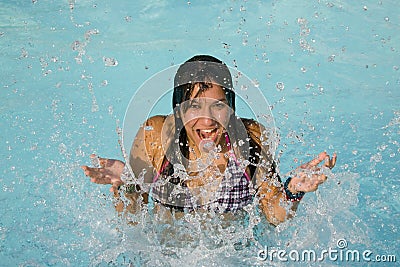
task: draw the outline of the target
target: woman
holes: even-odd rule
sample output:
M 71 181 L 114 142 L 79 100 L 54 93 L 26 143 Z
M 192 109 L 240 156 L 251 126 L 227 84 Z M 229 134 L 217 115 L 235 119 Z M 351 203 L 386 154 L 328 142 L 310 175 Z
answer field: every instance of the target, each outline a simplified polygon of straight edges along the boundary
M 275 164 L 265 140 L 263 126 L 251 119 L 238 118 L 235 113 L 235 95 L 229 70 L 220 60 L 210 56 L 195 56 L 179 67 L 174 80 L 173 104 L 174 112 L 168 116 L 156 116 L 149 118 L 137 133 L 130 154 L 129 164 L 138 182 L 127 188 L 132 199 L 142 196 L 145 203 L 151 198 L 156 204 L 178 211 L 212 210 L 224 213 L 238 211 L 253 202 L 255 198 L 259 200 L 263 212 L 270 223 L 276 225 L 290 217 L 293 213 L 288 211 L 288 205 L 294 212 L 305 192 L 315 191 L 327 178 L 319 169 L 318 165 L 323 162 L 324 167 L 333 168 L 336 162 L 336 154 L 331 158 L 324 152 L 314 159 L 298 168 L 294 177 L 289 177 L 283 184 L 276 170 Z M 117 160 L 100 158 L 100 168 L 82 167 L 86 175 L 91 177 L 92 182 L 112 185 L 111 191 L 117 194 L 119 187 L 124 184 L 121 177 L 125 164 Z

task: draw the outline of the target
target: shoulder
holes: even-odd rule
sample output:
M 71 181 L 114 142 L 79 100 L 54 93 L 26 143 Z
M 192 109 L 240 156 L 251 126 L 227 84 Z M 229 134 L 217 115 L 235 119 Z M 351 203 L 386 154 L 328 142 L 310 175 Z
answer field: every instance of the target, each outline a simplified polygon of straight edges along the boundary
M 165 144 L 169 143 L 170 139 L 174 136 L 175 122 L 174 116 L 172 115 L 164 116 L 166 115 L 157 115 L 152 117 L 151 117 L 146 120 L 142 127 L 144 134 L 144 141 L 149 145 L 153 147 L 161 147 L 160 144 Z M 155 146 L 155 144 L 159 144 L 160 145 Z
M 169 116 L 163 115 L 157 115 L 151 117 L 147 119 L 143 125 L 143 127 L 145 131 L 156 132 L 160 134 L 163 132 L 168 131 L 173 127 L 174 127 L 174 119 L 173 115 L 167 115 Z
M 144 124 L 144 126 L 151 126 L 155 128 L 162 128 L 165 121 L 167 117 L 168 116 L 161 115 L 158 115 L 151 117 L 146 120 Z
M 253 119 L 245 118 L 241 118 L 241 121 L 245 127 L 249 135 L 257 137 L 260 137 L 262 132 L 262 130 L 264 127 L 260 123 Z

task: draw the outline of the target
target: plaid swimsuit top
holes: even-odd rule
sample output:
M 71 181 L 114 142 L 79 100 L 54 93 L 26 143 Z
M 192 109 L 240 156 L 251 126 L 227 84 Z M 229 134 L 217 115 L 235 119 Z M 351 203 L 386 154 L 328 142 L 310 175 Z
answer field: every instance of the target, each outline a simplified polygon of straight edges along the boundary
M 253 199 L 253 195 L 250 190 L 251 186 L 251 181 L 248 175 L 236 160 L 236 157 L 233 152 L 230 152 L 227 167 L 225 171 L 222 175 L 222 179 L 216 191 L 212 193 L 210 200 L 205 204 L 200 204 L 199 200 L 191 191 L 187 186 L 169 182 L 167 178 L 159 179 L 160 175 L 155 176 L 152 186 L 152 190 L 151 195 L 154 201 L 179 210 L 185 210 L 183 209 L 193 210 L 197 208 L 203 208 L 210 209 L 221 212 L 233 212 L 241 209 L 245 206 L 251 203 Z M 207 184 L 198 189 L 198 192 L 209 193 L 207 190 Z M 227 142 L 229 151 L 231 151 L 229 144 L 230 142 Z M 225 138 L 229 141 L 229 138 L 226 133 Z

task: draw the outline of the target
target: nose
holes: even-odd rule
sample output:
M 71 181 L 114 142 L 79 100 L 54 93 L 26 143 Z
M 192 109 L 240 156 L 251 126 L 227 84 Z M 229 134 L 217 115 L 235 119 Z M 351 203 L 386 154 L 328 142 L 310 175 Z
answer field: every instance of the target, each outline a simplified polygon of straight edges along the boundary
M 200 120 L 202 125 L 207 126 L 215 126 L 217 124 L 215 120 L 213 118 L 207 117 L 202 117 L 198 119 Z
M 211 106 L 205 106 L 202 110 L 200 118 L 199 118 L 204 126 L 215 126 L 217 123 L 214 115 Z

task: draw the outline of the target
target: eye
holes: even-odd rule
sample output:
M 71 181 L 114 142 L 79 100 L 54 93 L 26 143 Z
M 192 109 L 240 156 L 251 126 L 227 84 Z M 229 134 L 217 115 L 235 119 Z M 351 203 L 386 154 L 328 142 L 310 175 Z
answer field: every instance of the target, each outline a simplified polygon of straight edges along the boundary
M 226 107 L 226 104 L 224 102 L 220 101 L 219 101 L 217 102 L 213 105 L 213 106 L 218 109 L 222 109 Z
M 191 101 L 189 105 L 189 108 L 194 109 L 200 109 L 201 107 L 199 102 L 197 101 Z

